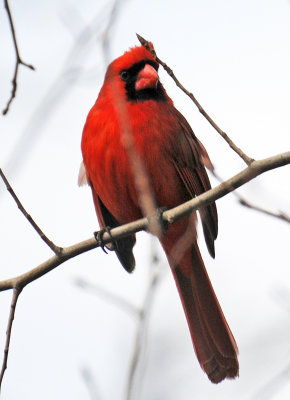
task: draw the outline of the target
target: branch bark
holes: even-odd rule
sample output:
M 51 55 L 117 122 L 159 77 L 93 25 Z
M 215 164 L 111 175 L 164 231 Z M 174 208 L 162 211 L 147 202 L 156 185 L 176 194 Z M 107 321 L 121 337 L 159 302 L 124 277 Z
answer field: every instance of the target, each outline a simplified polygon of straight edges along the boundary
M 4 353 L 0 375 L 0 390 L 1 392 L 1 387 L 5 371 L 7 368 L 7 364 L 9 349 L 10 342 L 12 329 L 16 307 L 17 301 L 21 292 L 22 289 L 15 287 L 13 291 L 13 294 L 10 307 L 10 312 L 8 320 L 7 328 L 6 333 L 6 340 L 5 344 Z
M 164 220 L 171 224 L 198 209 L 224 196 L 258 176 L 267 171 L 290 164 L 290 151 L 268 158 L 253 162 L 241 172 L 212 189 L 193 199 L 185 203 L 170 210 L 164 212 L 162 216 Z M 25 286 L 49 272 L 66 261 L 76 256 L 99 246 L 95 238 L 92 238 L 76 244 L 62 249 L 61 253 L 58 253 L 35 268 L 16 277 L 0 281 L 0 291 L 13 289 L 13 296 L 11 304 L 11 310 L 7 326 L 4 354 L 0 376 L 0 388 L 7 365 L 12 326 L 17 300 L 21 291 Z M 104 244 L 117 240 L 133 233 L 148 229 L 152 222 L 152 216 L 150 216 L 119 227 L 112 229 L 109 234 L 105 232 L 102 238 Z
M 245 199 L 240 197 L 239 199 L 239 203 L 243 206 L 253 210 L 257 211 L 266 215 L 274 217 L 286 222 L 290 223 L 290 218 L 286 213 L 282 212 L 275 212 L 262 207 L 252 203 Z
M 262 174 L 270 170 L 290 164 L 290 151 L 267 158 L 256 161 L 239 173 L 210 190 L 187 202 L 163 213 L 163 219 L 171 224 L 188 215 L 192 212 L 219 199 Z M 41 277 L 66 261 L 78 255 L 98 247 L 98 244 L 94 238 L 91 238 L 68 247 L 63 248 L 62 252 L 52 257 L 33 269 L 19 276 L 5 280 L 0 281 L 0 291 L 2 291 L 19 287 L 23 288 L 29 283 Z M 149 225 L 148 218 L 143 218 L 136 221 L 118 227 L 111 230 L 109 235 L 106 231 L 102 237 L 104 244 L 106 244 L 142 230 L 147 230 Z

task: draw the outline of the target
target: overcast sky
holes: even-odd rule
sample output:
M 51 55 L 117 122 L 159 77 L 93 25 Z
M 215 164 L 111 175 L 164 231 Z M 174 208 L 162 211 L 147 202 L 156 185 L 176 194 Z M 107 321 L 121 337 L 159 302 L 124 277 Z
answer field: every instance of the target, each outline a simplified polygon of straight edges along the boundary
M 290 149 L 290 2 L 285 0 L 242 0 L 119 1 L 105 54 L 102 48 L 102 36 L 106 29 L 113 3 L 108 1 L 74 0 L 43 2 L 28 0 L 24 2 L 10 2 L 21 58 L 36 67 L 35 72 L 20 66 L 17 95 L 7 116 L 0 118 L 0 164 L 25 206 L 48 236 L 60 246 L 67 246 L 90 237 L 98 227 L 89 188 L 77 188 L 77 175 L 81 160 L 80 143 L 83 125 L 102 85 L 106 64 L 137 43 L 136 32 L 153 42 L 159 56 L 171 66 L 179 79 L 197 98 L 210 115 L 249 156 L 259 159 Z M 290 346 L 290 299 L 289 224 L 241 207 L 232 195 L 218 201 L 219 229 L 215 260 L 210 259 L 200 234 L 200 246 L 214 287 L 239 347 L 240 377 L 234 381 L 226 381 L 217 386 L 210 383 L 200 368 L 194 353 L 185 319 L 169 268 L 165 267 L 154 301 L 144 356 L 134 388 L 135 400 L 269 399 L 282 400 L 289 398 Z M 8 365 L 1 396 L 6 400 L 96 399 L 101 400 L 124 399 L 137 325 L 131 314 L 103 296 L 103 288 L 138 306 L 142 304 L 148 284 L 152 240 L 149 235 L 139 234 L 135 251 L 137 267 L 133 275 L 126 274 L 113 254 L 106 255 L 99 249 L 77 257 L 27 287 L 20 297 L 13 329 Z M 28 271 L 51 256 L 51 252 L 27 223 L 0 182 L 0 280 Z M 191 102 L 161 69 L 160 77 L 178 109 L 186 116 L 196 134 L 206 147 L 219 175 L 226 178 L 245 168 L 244 164 L 202 117 Z M 288 167 L 265 174 L 239 190 L 247 199 L 270 209 L 290 212 L 290 172 Z M 15 56 L 6 13 L 2 5 L 0 16 L 0 108 L 4 108 L 10 95 Z M 11 292 L 0 293 L 0 344 L 3 349 Z M 92 375 L 97 393 L 91 396 L 81 372 L 85 368 Z M 82 289 L 75 284 L 77 279 L 86 280 L 96 287 L 95 291 Z M 158 247 L 161 266 L 167 262 Z

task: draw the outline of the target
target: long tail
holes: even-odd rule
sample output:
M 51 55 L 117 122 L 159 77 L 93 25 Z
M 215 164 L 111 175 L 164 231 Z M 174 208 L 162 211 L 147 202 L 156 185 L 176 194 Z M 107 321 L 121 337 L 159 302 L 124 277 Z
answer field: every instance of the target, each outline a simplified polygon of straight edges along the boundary
M 188 249 L 177 265 L 170 254 L 170 250 L 167 248 L 166 243 L 162 243 L 172 270 L 186 316 L 194 348 L 201 367 L 207 374 L 209 379 L 214 383 L 218 383 L 227 378 L 234 378 L 238 376 L 239 366 L 237 357 L 238 349 L 234 338 L 221 309 L 207 273 L 200 253 L 196 243 Z

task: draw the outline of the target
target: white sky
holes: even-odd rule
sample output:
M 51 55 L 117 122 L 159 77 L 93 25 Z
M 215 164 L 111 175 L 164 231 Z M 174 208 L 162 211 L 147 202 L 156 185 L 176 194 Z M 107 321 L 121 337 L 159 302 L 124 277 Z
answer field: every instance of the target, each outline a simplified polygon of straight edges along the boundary
M 17 95 L 7 116 L 0 118 L 0 164 L 27 209 L 49 237 L 59 245 L 66 246 L 90 237 L 98 227 L 89 188 L 79 189 L 76 184 L 79 165 L 81 160 L 80 145 L 82 129 L 87 113 L 97 97 L 104 75 L 104 59 L 97 37 L 105 27 L 111 4 L 105 1 L 75 0 L 43 2 L 29 0 L 11 3 L 20 53 L 24 61 L 35 65 L 36 73 L 20 67 Z M 218 297 L 239 346 L 240 379 L 215 386 L 209 382 L 197 363 L 172 277 L 166 272 L 158 290 L 149 324 L 145 361 L 136 386 L 136 400 L 239 399 L 289 399 L 290 386 L 285 376 L 290 364 L 290 298 L 289 225 L 241 207 L 231 195 L 218 202 L 219 228 L 215 260 L 211 260 L 201 239 L 202 253 Z M 290 140 L 290 2 L 285 0 L 201 1 L 121 1 L 118 16 L 111 33 L 110 61 L 137 43 L 135 32 L 153 41 L 159 56 L 171 66 L 179 79 L 197 98 L 214 119 L 247 154 L 257 159 L 289 150 Z M 120 308 L 102 297 L 80 289 L 74 284 L 75 278 L 82 278 L 125 298 L 134 304 L 141 304 L 146 290 L 151 238 L 140 233 L 135 251 L 138 269 L 130 276 L 124 272 L 113 254 L 106 255 L 99 249 L 72 260 L 27 287 L 21 295 L 17 308 L 7 369 L 1 396 L 6 400 L 19 399 L 91 399 L 79 369 L 84 366 L 92 371 L 100 396 L 93 399 L 123 399 L 136 326 L 134 319 Z M 0 185 L 0 280 L 25 272 L 52 255 L 17 209 L 9 195 Z M 178 108 L 187 118 L 196 134 L 206 147 L 219 174 L 226 178 L 244 168 L 243 162 L 234 154 L 162 70 L 161 79 Z M 289 166 L 262 176 L 239 190 L 250 200 L 273 210 L 283 210 L 290 214 Z M 0 17 L 0 108 L 4 108 L 10 93 L 14 62 L 14 53 L 6 14 L 2 6 Z M 3 349 L 11 292 L 0 293 L 0 344 Z M 84 27 L 92 25 L 78 48 L 74 44 Z

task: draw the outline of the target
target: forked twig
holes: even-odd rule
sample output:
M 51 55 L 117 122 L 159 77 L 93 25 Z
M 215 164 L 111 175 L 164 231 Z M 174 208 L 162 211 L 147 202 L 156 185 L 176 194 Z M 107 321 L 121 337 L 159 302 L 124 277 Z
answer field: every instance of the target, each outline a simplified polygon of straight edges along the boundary
M 150 47 L 148 41 L 138 34 L 137 33 L 137 37 L 140 42 L 152 55 L 156 60 L 165 70 L 174 81 L 179 88 L 192 100 L 197 107 L 199 111 L 207 120 L 212 126 L 223 138 L 228 144 L 244 161 L 248 166 L 255 160 L 248 156 L 237 146 L 235 144 L 229 137 L 214 121 L 207 113 L 200 104 L 192 93 L 187 90 L 180 82 L 176 77 L 171 68 L 157 56 L 155 50 Z
M 8 0 L 4 0 L 4 4 L 8 17 L 12 35 L 16 56 L 16 60 L 13 78 L 12 81 L 12 89 L 10 97 L 4 110 L 2 111 L 3 115 L 6 115 L 12 102 L 16 95 L 17 85 L 17 79 L 19 66 L 22 65 L 32 70 L 35 70 L 34 66 L 30 64 L 25 63 L 20 56 L 20 55 L 16 38 L 15 30 L 13 21 L 9 5 Z
M 30 214 L 28 214 L 14 191 L 11 186 L 1 168 L 0 169 L 0 175 L 8 191 L 9 192 L 16 203 L 19 209 L 32 226 L 41 238 L 51 249 L 55 254 L 60 254 L 62 250 L 62 248 L 55 245 L 43 232 L 37 224 L 33 219 Z

